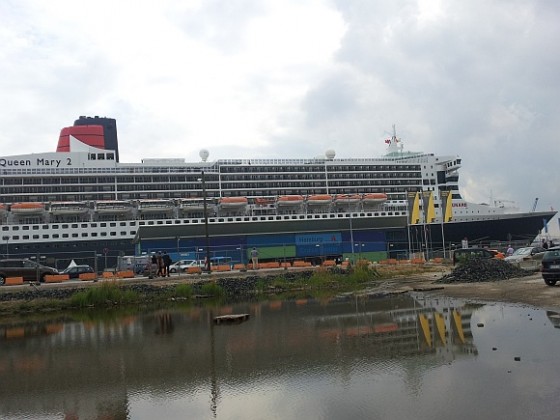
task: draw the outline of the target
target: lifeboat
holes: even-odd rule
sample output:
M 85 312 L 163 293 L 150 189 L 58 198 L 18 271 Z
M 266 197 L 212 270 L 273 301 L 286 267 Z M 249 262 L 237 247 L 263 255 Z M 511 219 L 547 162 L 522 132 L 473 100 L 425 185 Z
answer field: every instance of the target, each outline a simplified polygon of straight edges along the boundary
M 84 202 L 78 202 L 71 201 L 67 202 L 52 202 L 49 209 L 50 213 L 54 215 L 62 215 L 81 214 L 87 212 L 88 210 L 87 204 Z
M 361 200 L 361 196 L 357 194 L 337 194 L 335 198 L 335 202 L 338 204 L 352 204 L 357 203 Z
M 33 202 L 22 202 L 20 203 L 15 203 L 11 205 L 11 211 L 16 214 L 36 214 L 41 213 L 45 210 L 45 206 L 43 203 Z
M 144 199 L 138 201 L 138 210 L 143 213 L 156 212 L 168 212 L 173 210 L 174 204 L 172 200 L 160 199 Z
M 6 204 L 0 203 L 0 214 L 4 214 L 6 213 L 8 209 Z
M 179 209 L 184 213 L 195 212 L 204 211 L 204 200 L 200 198 L 185 198 L 180 200 L 179 205 Z M 209 207 L 210 202 L 206 203 Z
M 362 201 L 365 205 L 366 204 L 372 205 L 381 204 L 387 201 L 387 195 L 384 193 L 367 193 L 362 195 Z
M 287 195 L 283 196 L 279 196 L 277 199 L 276 204 L 278 206 L 294 206 L 302 204 L 304 200 L 304 197 L 300 195 Z
M 265 197 L 256 197 L 254 200 L 255 205 L 260 206 L 268 206 L 266 205 L 274 204 L 274 199 Z
M 320 194 L 316 195 L 311 195 L 307 197 L 307 201 L 308 205 L 326 205 L 331 203 L 333 198 L 331 195 L 325 194 Z
M 249 200 L 245 197 L 223 197 L 219 199 L 219 203 L 220 207 L 225 208 L 239 208 L 247 206 Z
M 107 200 L 103 201 L 97 201 L 95 204 L 95 211 L 99 213 L 106 214 L 124 214 L 129 213 L 132 209 L 132 203 L 128 201 L 122 200 Z

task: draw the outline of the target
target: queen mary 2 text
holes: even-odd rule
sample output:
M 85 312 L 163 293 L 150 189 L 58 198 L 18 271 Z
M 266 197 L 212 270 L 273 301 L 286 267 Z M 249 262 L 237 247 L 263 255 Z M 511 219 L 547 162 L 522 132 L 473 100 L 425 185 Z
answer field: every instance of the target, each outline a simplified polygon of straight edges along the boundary
M 36 160 L 28 159 L 10 159 L 0 158 L 0 167 L 21 167 L 25 166 L 50 167 L 59 167 L 62 165 L 71 165 L 71 161 L 69 157 L 64 161 L 61 159 L 53 159 L 37 158 Z

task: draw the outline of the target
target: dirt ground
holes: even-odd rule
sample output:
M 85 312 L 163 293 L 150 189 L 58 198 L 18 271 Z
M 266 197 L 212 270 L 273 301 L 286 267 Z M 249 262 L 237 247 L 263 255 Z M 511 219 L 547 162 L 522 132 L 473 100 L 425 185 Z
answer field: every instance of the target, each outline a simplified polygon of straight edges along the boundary
M 503 302 L 529 305 L 545 309 L 560 310 L 560 284 L 552 287 L 545 284 L 539 272 L 526 277 L 491 282 L 438 284 L 433 282 L 441 277 L 442 273 L 426 273 L 419 278 L 403 279 L 402 288 L 429 292 L 435 294 L 464 299 L 495 302 Z

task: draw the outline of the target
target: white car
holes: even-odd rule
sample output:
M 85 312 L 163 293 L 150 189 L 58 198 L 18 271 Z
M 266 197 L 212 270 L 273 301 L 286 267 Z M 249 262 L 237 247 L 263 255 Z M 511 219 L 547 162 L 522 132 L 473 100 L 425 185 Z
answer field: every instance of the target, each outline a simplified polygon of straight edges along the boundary
M 518 267 L 525 269 L 531 270 L 535 270 L 539 269 L 543 256 L 546 251 L 543 247 L 537 246 L 530 246 L 526 247 L 518 248 L 512 255 L 505 258 L 505 261 Z
M 199 262 L 201 261 L 192 260 L 180 260 L 170 265 L 169 269 L 171 274 L 172 273 L 183 272 L 187 270 L 189 267 L 202 266 L 203 263 Z

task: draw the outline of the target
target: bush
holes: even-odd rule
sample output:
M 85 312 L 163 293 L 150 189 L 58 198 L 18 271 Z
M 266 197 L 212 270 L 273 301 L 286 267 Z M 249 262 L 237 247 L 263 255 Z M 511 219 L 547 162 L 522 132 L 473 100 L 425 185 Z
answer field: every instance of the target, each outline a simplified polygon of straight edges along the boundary
M 214 283 L 207 283 L 203 285 L 202 284 L 201 291 L 202 294 L 216 297 L 223 296 L 224 292 L 223 288 L 218 285 Z

